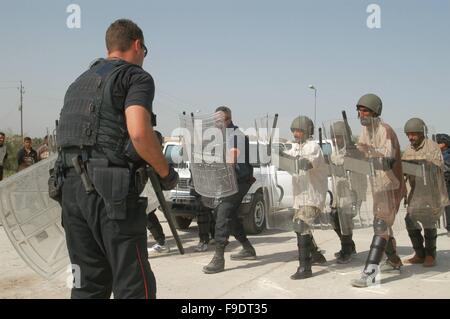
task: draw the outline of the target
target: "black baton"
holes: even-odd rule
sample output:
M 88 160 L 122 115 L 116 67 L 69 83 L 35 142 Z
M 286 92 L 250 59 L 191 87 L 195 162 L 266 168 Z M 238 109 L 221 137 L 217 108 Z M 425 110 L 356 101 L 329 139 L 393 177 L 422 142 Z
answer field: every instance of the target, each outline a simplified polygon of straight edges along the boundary
M 147 167 L 147 174 L 149 178 L 152 185 L 161 207 L 163 213 L 169 225 L 171 231 L 176 242 L 180 254 L 184 254 L 184 249 L 183 247 L 175 226 L 173 222 L 169 206 L 168 206 L 166 201 L 160 184 L 159 179 L 152 167 Z

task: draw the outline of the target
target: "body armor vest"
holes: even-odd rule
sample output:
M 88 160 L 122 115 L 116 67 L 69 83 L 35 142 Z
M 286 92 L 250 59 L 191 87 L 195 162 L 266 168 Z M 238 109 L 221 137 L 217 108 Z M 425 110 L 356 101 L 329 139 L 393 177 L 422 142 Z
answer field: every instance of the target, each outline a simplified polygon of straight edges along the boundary
M 114 165 L 126 165 L 126 160 L 123 155 L 124 145 L 128 137 L 123 108 L 114 105 L 113 96 L 113 85 L 119 72 L 133 65 L 121 60 L 111 60 L 99 59 L 85 72 L 71 84 L 64 98 L 64 105 L 61 111 L 59 123 L 57 129 L 57 147 L 63 151 L 67 150 L 82 149 L 87 150 L 90 156 L 98 158 L 105 157 Z M 123 105 L 123 101 L 118 101 Z

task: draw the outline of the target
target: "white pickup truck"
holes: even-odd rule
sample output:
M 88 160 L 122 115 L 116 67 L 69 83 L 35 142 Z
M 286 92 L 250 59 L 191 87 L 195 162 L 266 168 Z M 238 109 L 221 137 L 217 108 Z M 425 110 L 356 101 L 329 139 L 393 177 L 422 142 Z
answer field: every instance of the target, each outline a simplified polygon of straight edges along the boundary
M 273 165 L 268 168 L 270 171 L 271 183 L 267 183 L 267 174 L 263 174 L 264 170 L 258 165 L 254 165 L 254 176 L 256 181 L 243 199 L 239 211 L 239 215 L 243 220 L 245 231 L 249 234 L 257 234 L 263 231 L 266 225 L 265 220 L 265 214 L 268 209 L 284 210 L 292 208 L 293 204 L 292 183 L 292 177 L 288 172 L 278 169 Z M 189 167 L 189 162 L 182 161 L 183 153 L 181 142 L 166 142 L 164 148 L 164 154 L 169 163 L 173 164 L 180 177 L 177 187 L 166 194 L 166 199 L 171 209 L 176 225 L 178 229 L 187 229 L 191 223 L 196 218 L 198 210 L 205 209 L 200 199 L 200 195 L 195 192 L 192 182 Z M 291 145 L 288 143 L 274 143 L 272 146 L 272 151 L 287 150 Z M 330 154 L 332 145 L 330 141 L 323 141 L 322 148 L 325 154 Z M 329 189 L 331 189 L 331 181 L 329 181 Z M 328 202 L 332 200 L 328 195 Z

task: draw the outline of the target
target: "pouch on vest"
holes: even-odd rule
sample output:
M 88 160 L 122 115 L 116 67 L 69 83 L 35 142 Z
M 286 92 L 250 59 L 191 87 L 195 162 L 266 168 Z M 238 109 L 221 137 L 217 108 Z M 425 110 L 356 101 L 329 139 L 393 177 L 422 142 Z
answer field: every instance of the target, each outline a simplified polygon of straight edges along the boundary
M 127 216 L 127 196 L 129 192 L 130 180 L 130 173 L 128 168 L 110 167 L 93 167 L 92 176 L 92 181 L 98 194 L 101 196 L 105 203 L 105 207 L 109 218 L 115 220 L 124 220 Z
M 48 187 L 49 197 L 54 200 L 58 202 L 61 206 L 62 198 L 62 182 L 59 182 L 60 180 L 57 176 L 54 168 L 51 168 L 49 171 Z

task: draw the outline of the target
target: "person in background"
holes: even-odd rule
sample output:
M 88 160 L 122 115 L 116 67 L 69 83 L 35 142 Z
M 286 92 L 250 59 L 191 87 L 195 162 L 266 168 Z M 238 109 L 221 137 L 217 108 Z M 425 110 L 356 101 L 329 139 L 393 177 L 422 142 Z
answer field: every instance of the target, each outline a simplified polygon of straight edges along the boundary
M 8 156 L 7 149 L 5 142 L 5 133 L 1 132 L 0 133 L 0 182 L 3 178 L 3 173 L 4 163 Z
M 32 147 L 32 141 L 30 137 L 25 137 L 24 140 L 23 144 L 23 148 L 20 149 L 17 154 L 18 166 L 18 171 L 20 171 L 38 162 L 38 157 L 37 153 Z
M 38 161 L 40 161 L 49 157 L 50 152 L 48 145 L 48 135 L 46 135 L 43 140 L 43 142 L 39 147 L 37 150 L 37 153 Z

